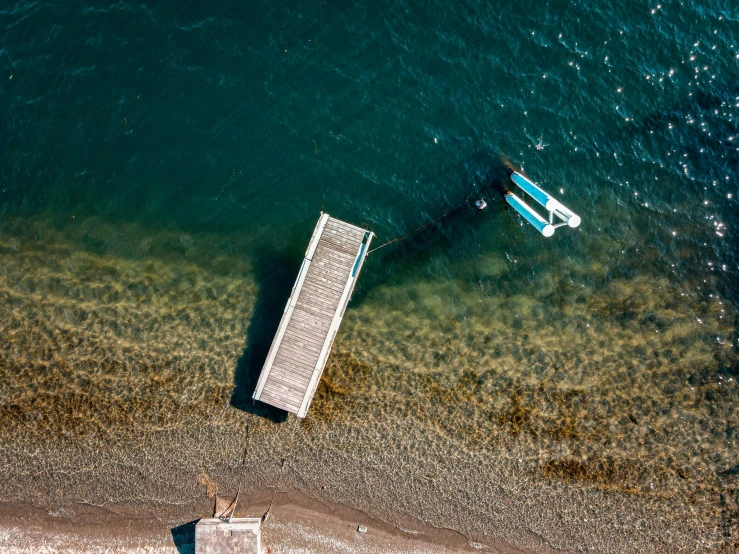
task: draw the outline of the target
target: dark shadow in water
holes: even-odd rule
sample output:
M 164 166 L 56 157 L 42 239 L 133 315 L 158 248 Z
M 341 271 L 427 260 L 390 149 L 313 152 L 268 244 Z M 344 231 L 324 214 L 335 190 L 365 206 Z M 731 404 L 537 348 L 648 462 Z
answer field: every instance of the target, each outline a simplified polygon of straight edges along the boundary
M 688 161 L 696 168 L 705 173 L 702 180 L 696 181 L 687 178 L 682 181 L 684 186 L 699 192 L 704 180 L 723 178 L 727 171 L 735 173 L 739 168 L 739 159 L 735 154 L 736 145 L 734 141 L 726 139 L 739 133 L 739 125 L 736 119 L 730 116 L 730 111 L 739 94 L 739 88 L 733 86 L 715 88 L 711 90 L 693 90 L 690 95 L 675 103 L 640 119 L 622 125 L 616 132 L 622 137 L 625 128 L 644 136 L 655 131 L 664 132 L 671 127 L 670 142 L 679 145 L 682 156 L 678 157 L 682 161 Z M 696 120 L 696 125 L 685 125 L 686 120 Z M 703 124 L 707 124 L 711 132 L 706 133 Z M 701 155 L 705 150 L 711 151 L 711 155 Z
M 678 124 L 686 119 L 686 115 L 698 116 L 703 115 L 714 116 L 716 111 L 723 112 L 730 108 L 739 93 L 739 89 L 729 87 L 724 89 L 704 90 L 692 90 L 690 96 L 686 96 L 682 99 L 663 109 L 655 112 L 637 121 L 635 126 L 640 126 L 647 130 L 665 130 L 669 123 Z M 720 141 L 725 135 L 712 133 L 714 141 Z
M 253 401 L 252 396 L 288 299 L 303 259 L 299 254 L 294 256 L 272 251 L 262 251 L 255 255 L 254 273 L 258 290 L 253 314 L 249 323 L 246 340 L 246 347 L 237 364 L 234 377 L 234 388 L 230 403 L 235 408 L 267 418 L 275 422 L 286 421 L 287 412 L 257 401 Z
M 403 268 L 413 265 L 420 267 L 432 256 L 441 251 L 454 251 L 455 243 L 465 226 L 477 224 L 477 217 L 490 218 L 502 217 L 507 208 L 502 196 L 507 189 L 514 187 L 507 175 L 509 164 L 501 155 L 483 151 L 476 151 L 465 161 L 446 168 L 437 177 L 439 181 L 459 183 L 459 192 L 453 204 L 440 205 L 439 210 L 441 214 L 464 204 L 464 208 L 408 237 L 373 253 L 364 264 L 362 275 L 353 294 L 350 307 L 360 304 L 370 291 L 400 274 L 407 275 Z M 478 212 L 472 204 L 482 196 L 489 206 L 482 212 Z M 375 240 L 370 250 L 391 239 Z M 423 225 L 424 221 L 418 221 L 417 226 Z
M 194 554 L 195 550 L 195 527 L 199 520 L 197 519 L 185 524 L 172 528 L 171 531 L 172 538 L 179 554 Z
M 472 203 L 483 196 L 489 204 L 485 214 L 503 210 L 502 193 L 508 180 L 505 162 L 501 157 L 484 152 L 476 152 L 468 160 L 447 169 L 438 179 L 459 183 L 460 194 L 452 205 L 440 205 L 440 212 L 450 211 L 459 206 L 465 207 L 446 218 L 399 242 L 377 252 L 366 262 L 349 306 L 356 306 L 376 286 L 388 280 L 396 269 L 423 261 L 430 253 L 430 248 L 452 250 L 459 226 L 470 224 L 478 214 Z M 284 421 L 288 414 L 284 411 L 252 400 L 252 395 L 302 262 L 302 254 L 311 236 L 308 230 L 304 241 L 297 245 L 294 253 L 263 251 L 255 255 L 254 271 L 258 292 L 255 308 L 248 327 L 245 350 L 236 367 L 234 379 L 234 388 L 230 402 L 233 407 L 278 422 Z M 372 247 L 380 246 L 376 242 Z

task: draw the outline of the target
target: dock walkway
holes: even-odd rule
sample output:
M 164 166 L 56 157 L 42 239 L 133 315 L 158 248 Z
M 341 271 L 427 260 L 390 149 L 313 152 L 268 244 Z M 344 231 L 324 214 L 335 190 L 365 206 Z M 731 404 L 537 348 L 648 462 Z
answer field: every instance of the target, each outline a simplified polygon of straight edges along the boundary
M 322 213 L 314 231 L 297 278 L 258 381 L 253 398 L 295 414 L 301 418 L 305 417 L 330 353 L 331 348 L 373 236 L 371 232 Z

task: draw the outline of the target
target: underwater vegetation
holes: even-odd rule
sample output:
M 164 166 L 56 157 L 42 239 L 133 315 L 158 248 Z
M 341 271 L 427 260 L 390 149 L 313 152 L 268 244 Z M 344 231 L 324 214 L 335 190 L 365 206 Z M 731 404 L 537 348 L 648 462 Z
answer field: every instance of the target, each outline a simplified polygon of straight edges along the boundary
M 697 292 L 694 284 L 606 261 L 621 245 L 615 244 L 584 266 L 573 259 L 545 270 L 534 262 L 489 254 L 468 260 L 471 280 L 377 280 L 349 310 L 307 418 L 294 425 L 232 406 L 239 357 L 249 350 L 249 326 L 268 280 L 254 279 L 254 263 L 240 254 L 232 259 L 204 255 L 208 238 L 167 233 L 145 238 L 147 251 L 166 250 L 167 256 L 127 255 L 126 242 L 143 235 L 133 227 L 121 245 L 109 245 L 89 230 L 71 236 L 40 219 L 20 222 L 0 235 L 0 248 L 7 256 L 0 272 L 0 438 L 4 447 L 3 467 L 21 477 L 5 486 L 4 498 L 14 499 L 30 486 L 102 502 L 131 500 L 125 490 L 139 490 L 139 499 L 156 478 L 162 498 L 193 495 L 208 474 L 208 489 L 234 481 L 247 465 L 264 487 L 281 471 L 278 460 L 290 457 L 292 484 L 382 516 L 395 510 L 429 521 L 446 521 L 444 503 L 466 500 L 456 524 L 471 533 L 484 533 L 497 486 L 526 501 L 532 483 L 553 502 L 575 502 L 572 490 L 623 495 L 635 502 L 628 510 L 669 510 L 684 516 L 686 529 L 699 524 L 719 544 L 732 544 L 737 535 L 737 358 L 731 344 L 736 331 L 734 310 L 720 295 Z M 94 469 L 102 481 L 127 483 L 102 492 L 85 492 L 73 470 L 93 452 L 120 461 Z M 376 498 L 376 480 L 390 470 L 424 490 L 408 491 L 400 484 Z M 71 466 L 65 470 L 33 470 L 51 451 Z M 121 469 L 145 464 L 153 474 L 142 481 Z M 531 294 L 524 278 L 535 266 L 538 287 Z M 215 452 L 199 447 L 205 436 L 223 446 Z M 357 485 L 348 475 L 363 475 L 367 485 Z M 656 522 L 645 537 L 664 532 Z M 403 495 L 423 498 L 415 508 Z M 646 254 L 639 263 L 654 263 Z

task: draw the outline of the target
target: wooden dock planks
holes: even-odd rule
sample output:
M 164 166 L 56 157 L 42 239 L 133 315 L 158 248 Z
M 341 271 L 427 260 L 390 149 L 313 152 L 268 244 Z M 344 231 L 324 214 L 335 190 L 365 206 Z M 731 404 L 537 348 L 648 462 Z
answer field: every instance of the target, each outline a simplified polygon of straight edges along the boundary
M 371 232 L 331 217 L 322 213 L 314 231 L 303 262 L 254 392 L 253 398 L 293 413 L 302 418 L 306 415 L 327 360 L 336 334 L 373 236 Z

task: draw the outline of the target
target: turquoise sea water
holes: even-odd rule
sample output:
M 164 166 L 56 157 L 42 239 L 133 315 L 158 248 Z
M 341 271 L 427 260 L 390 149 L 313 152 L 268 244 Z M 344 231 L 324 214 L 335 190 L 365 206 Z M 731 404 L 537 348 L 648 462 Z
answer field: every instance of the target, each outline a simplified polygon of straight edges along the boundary
M 248 413 L 250 375 L 258 371 L 320 210 L 375 231 L 381 243 L 483 194 L 491 206 L 479 215 L 468 209 L 369 256 L 310 417 L 300 428 L 294 484 L 322 498 L 346 503 L 383 517 L 396 514 L 462 530 L 471 537 L 521 537 L 536 527 L 529 516 L 546 500 L 580 504 L 582 492 L 662 515 L 666 521 L 641 532 L 667 550 L 689 537 L 713 549 L 737 545 L 737 329 L 739 105 L 739 9 L 734 2 L 467 2 L 149 3 L 29 2 L 0 3 L 0 409 L 5 470 L 19 477 L 0 500 L 23 498 L 32 469 L 61 448 L 77 466 L 98 451 L 127 461 L 145 444 L 197 444 L 187 431 L 202 425 L 257 428 L 247 449 L 266 486 L 275 484 L 280 450 L 289 446 L 280 425 Z M 583 217 L 583 224 L 546 240 L 505 209 L 490 184 L 504 179 L 504 161 L 520 168 Z M 635 535 L 614 514 L 597 533 L 570 524 L 536 532 L 549 545 L 598 544 L 598 534 Z M 390 466 L 420 488 L 378 500 L 371 479 L 349 486 L 359 472 L 385 474 Z M 505 475 L 513 499 L 532 482 L 543 497 L 500 510 L 493 475 Z M 232 461 L 191 455 L 171 475 L 225 472 Z M 114 496 L 120 502 L 144 498 L 152 483 L 131 477 L 138 494 Z M 51 499 L 61 478 L 50 469 L 42 493 Z M 620 551 L 646 549 L 635 537 L 619 544 Z M 464 464 L 441 454 L 442 448 L 464 453 Z M 79 501 L 81 485 L 72 480 L 66 493 Z M 421 508 L 402 499 L 413 495 L 427 500 Z M 434 471 L 451 480 L 438 485 Z

